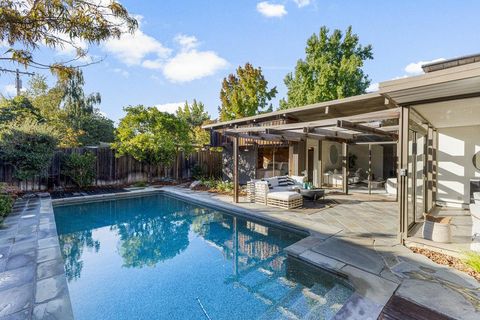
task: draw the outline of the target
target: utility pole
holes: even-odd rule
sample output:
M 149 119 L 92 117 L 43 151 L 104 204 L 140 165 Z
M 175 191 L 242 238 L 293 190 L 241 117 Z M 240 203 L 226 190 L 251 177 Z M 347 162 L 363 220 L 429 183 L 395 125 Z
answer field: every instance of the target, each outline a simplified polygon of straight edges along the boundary
M 19 96 L 21 91 L 22 86 L 22 82 L 20 76 L 21 75 L 26 75 L 31 76 L 35 75 L 34 73 L 19 71 L 19 69 L 13 70 L 0 68 L 0 72 L 4 72 L 15 73 L 16 75 L 15 83 L 16 91 L 16 95 Z

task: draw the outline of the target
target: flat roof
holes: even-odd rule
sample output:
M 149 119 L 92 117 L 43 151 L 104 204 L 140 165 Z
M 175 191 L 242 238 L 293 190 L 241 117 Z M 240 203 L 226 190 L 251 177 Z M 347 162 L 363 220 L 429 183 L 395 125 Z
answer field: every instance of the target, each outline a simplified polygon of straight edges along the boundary
M 266 113 L 234 120 L 214 123 L 203 126 L 206 129 L 216 129 L 238 125 L 242 125 L 284 118 L 293 118 L 301 122 L 306 121 L 312 121 L 332 118 L 359 114 L 371 111 L 379 111 L 387 108 L 385 104 L 385 97 L 376 92 L 328 101 L 309 105 Z

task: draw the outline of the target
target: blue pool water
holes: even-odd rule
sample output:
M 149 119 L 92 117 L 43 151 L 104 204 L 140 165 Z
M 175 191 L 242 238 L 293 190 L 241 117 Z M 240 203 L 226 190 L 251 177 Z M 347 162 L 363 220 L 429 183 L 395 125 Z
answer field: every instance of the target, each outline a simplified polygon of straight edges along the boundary
M 286 256 L 282 249 L 302 238 L 298 235 L 239 218 L 216 210 L 204 208 L 163 194 L 149 196 L 55 207 L 55 216 L 75 319 L 209 319 L 296 319 L 329 319 L 339 310 L 352 293 L 352 289 L 340 279 Z

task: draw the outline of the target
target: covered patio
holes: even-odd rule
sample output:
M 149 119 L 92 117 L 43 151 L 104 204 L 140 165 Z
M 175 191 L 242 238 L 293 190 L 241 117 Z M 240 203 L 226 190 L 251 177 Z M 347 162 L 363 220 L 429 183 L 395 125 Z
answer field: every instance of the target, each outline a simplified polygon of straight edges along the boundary
M 266 176 L 248 175 L 250 169 L 245 154 L 254 155 L 251 150 L 257 150 L 260 145 L 269 145 L 272 151 L 271 164 L 263 170 L 271 176 L 284 175 L 305 177 L 312 187 L 326 190 L 327 199 L 337 200 L 333 197 L 345 197 L 343 207 L 339 205 L 323 210 L 323 214 L 316 216 L 325 223 L 342 224 L 331 217 L 344 216 L 346 229 L 355 230 L 361 219 L 349 216 L 349 210 L 365 209 L 377 212 L 377 220 L 381 221 L 383 212 L 371 205 L 379 196 L 388 199 L 388 212 L 396 210 L 396 217 L 392 218 L 396 228 L 398 242 L 411 243 L 421 236 L 425 213 L 435 216 L 453 216 L 454 226 L 451 248 L 467 248 L 472 229 L 469 208 L 476 190 L 480 192 L 480 159 L 480 144 L 477 140 L 480 134 L 480 55 L 450 60 L 424 66 L 425 74 L 408 78 L 382 82 L 377 92 L 239 119 L 205 126 L 212 133 L 212 140 L 217 142 L 216 146 L 223 146 L 232 153 L 224 165 L 232 169 L 227 177 L 234 182 L 235 189 L 233 201 L 238 203 L 240 186 L 254 179 L 265 180 Z M 282 155 L 282 166 L 277 166 L 275 160 L 276 145 L 288 150 L 288 167 L 285 167 L 285 154 Z M 364 170 L 365 176 L 358 184 L 360 168 Z M 360 156 L 356 164 L 351 154 Z M 366 226 L 365 230 L 373 234 L 375 230 Z M 307 214 L 311 209 L 305 205 L 303 209 Z M 344 203 L 350 199 L 352 208 Z M 254 157 L 257 164 L 263 162 Z

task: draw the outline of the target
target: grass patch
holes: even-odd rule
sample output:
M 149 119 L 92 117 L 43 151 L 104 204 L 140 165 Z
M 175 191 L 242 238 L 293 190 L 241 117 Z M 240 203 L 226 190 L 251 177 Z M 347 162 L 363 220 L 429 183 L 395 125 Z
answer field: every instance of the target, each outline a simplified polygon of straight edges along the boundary
M 480 272 L 480 254 L 472 251 L 465 253 L 465 257 L 463 260 L 463 262 L 475 271 L 478 272 Z

